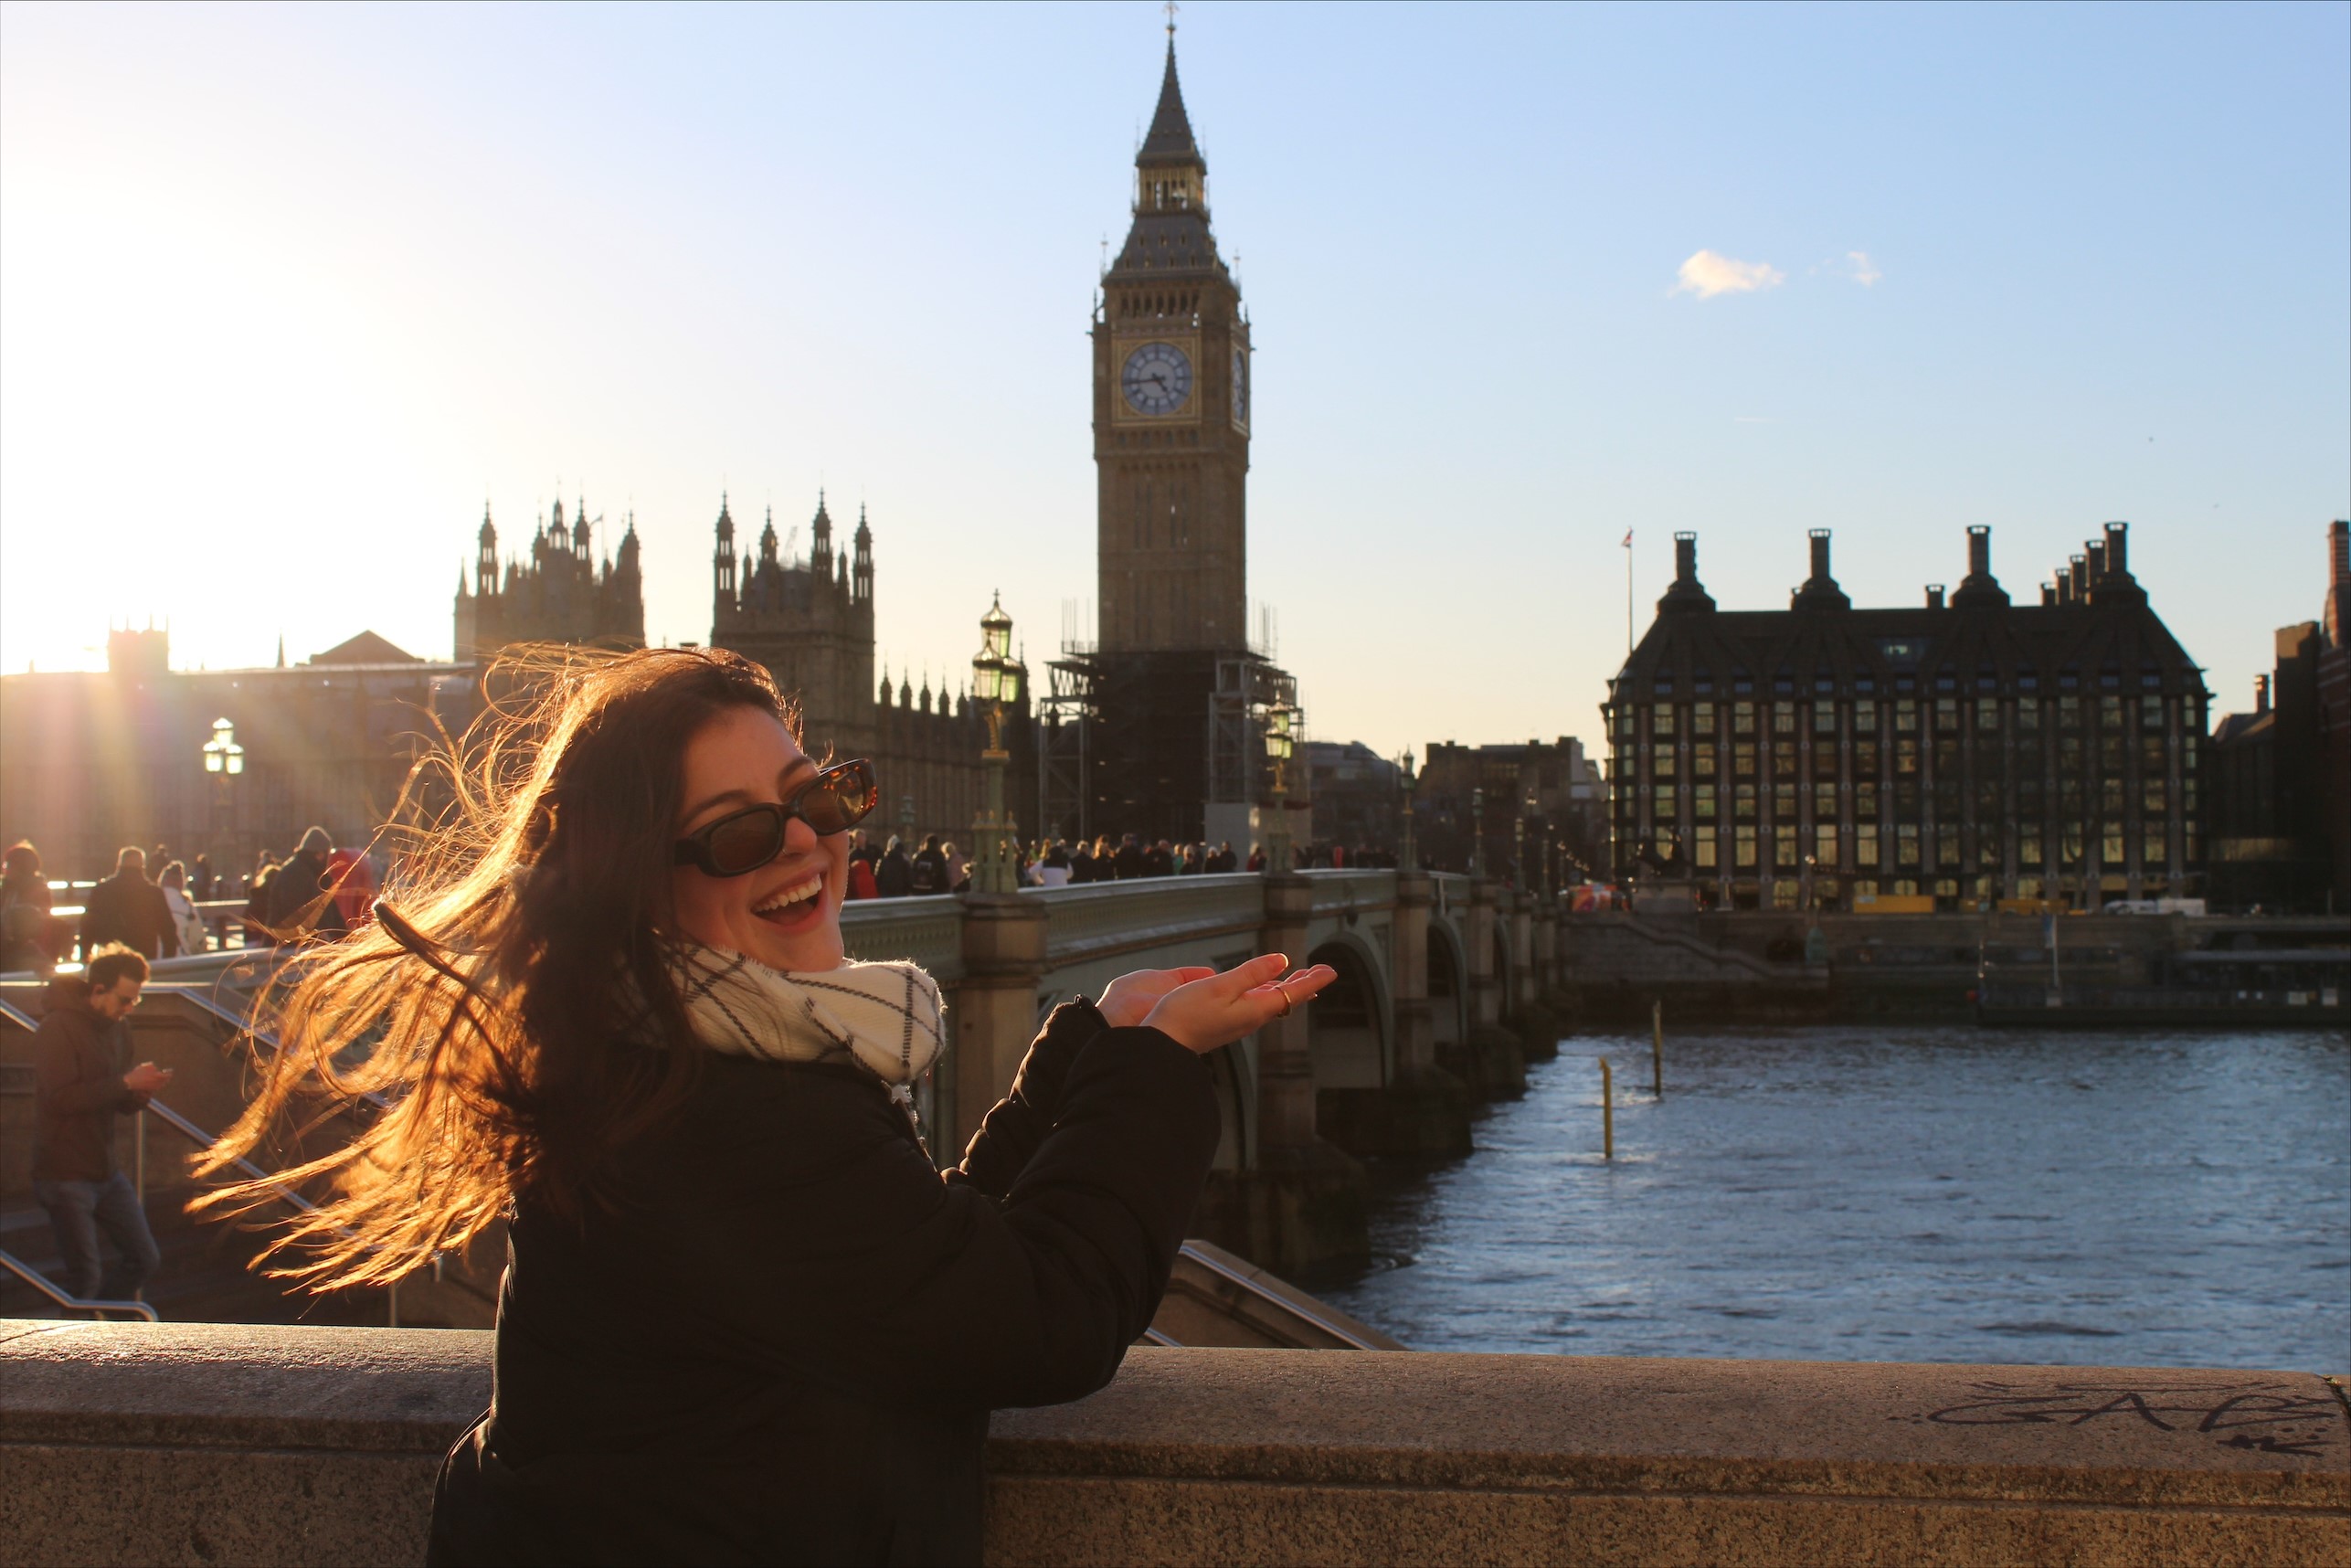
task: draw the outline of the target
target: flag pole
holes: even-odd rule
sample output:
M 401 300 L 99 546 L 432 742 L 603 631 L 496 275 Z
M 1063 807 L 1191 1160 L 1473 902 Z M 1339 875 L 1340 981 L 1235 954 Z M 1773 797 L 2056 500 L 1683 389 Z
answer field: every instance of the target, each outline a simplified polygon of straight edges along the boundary
M 1635 615 L 1635 603 L 1632 547 L 1633 531 L 1629 527 L 1623 543 L 1626 556 L 1627 613 L 1627 650 L 1628 661 L 1634 650 Z

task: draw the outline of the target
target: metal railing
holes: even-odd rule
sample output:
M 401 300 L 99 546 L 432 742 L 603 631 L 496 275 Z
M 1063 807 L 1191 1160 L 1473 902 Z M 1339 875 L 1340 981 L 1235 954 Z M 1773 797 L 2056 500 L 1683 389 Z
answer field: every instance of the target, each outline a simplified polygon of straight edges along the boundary
M 1286 1315 L 1302 1319 L 1355 1350 L 1379 1351 L 1392 1348 L 1371 1341 L 1297 1298 L 1270 1290 L 1255 1278 L 1219 1261 L 1188 1241 L 1180 1249 L 1179 1256 L 1205 1269 L 1253 1298 L 1268 1305 Z M 1175 1346 L 1178 1342 L 1150 1330 L 1146 1337 L 1154 1336 L 1153 1342 Z
M 5 1250 L 0 1250 L 0 1266 L 62 1308 L 71 1310 L 122 1313 L 153 1322 L 159 1320 L 155 1308 L 142 1301 L 88 1298 L 77 1298 L 56 1285 L 38 1271 Z

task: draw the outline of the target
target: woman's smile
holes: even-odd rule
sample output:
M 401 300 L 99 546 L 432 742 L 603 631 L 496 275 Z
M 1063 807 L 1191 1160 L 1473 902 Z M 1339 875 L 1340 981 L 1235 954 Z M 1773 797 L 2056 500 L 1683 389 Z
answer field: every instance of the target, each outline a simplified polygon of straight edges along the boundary
M 812 871 L 756 902 L 751 912 L 757 918 L 786 933 L 798 933 L 823 916 L 825 879 L 821 873 Z

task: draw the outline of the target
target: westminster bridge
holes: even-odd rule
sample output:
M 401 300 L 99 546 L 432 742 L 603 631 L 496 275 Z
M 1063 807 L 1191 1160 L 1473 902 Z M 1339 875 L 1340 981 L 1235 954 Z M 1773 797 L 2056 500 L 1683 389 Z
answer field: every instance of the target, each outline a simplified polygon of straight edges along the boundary
M 1291 1317 L 1271 1336 L 1194 1339 L 1169 1312 L 1239 1281 L 1243 1260 L 1190 1244 L 1159 1324 L 1107 1391 L 1071 1406 L 996 1414 L 988 1450 L 988 1562 L 1949 1563 L 2339 1562 L 2351 1534 L 2351 1415 L 2327 1372 L 1871 1364 L 1408 1353 L 1290 1290 Z M 1565 916 L 1555 901 L 1460 876 L 1350 871 L 1203 877 L 853 905 L 843 921 L 857 956 L 916 958 L 950 990 L 955 1045 L 921 1105 L 935 1147 L 957 1146 L 1008 1082 L 1043 1012 L 1131 969 L 1231 961 L 1272 948 L 1340 972 L 1318 1003 L 1213 1057 L 1224 1120 L 1216 1177 L 1198 1228 L 1255 1260 L 1297 1269 L 1361 1245 L 1361 1154 L 1465 1150 L 1475 1102 L 1516 1090 L 1523 1044 L 1556 1038 L 1547 997 L 1591 1011 L 1623 977 L 1807 1006 L 1820 977 L 1742 949 L 1787 939 L 1754 922 L 1692 927 L 1623 916 Z M 440 1455 L 488 1398 L 490 1335 L 478 1330 L 275 1326 L 268 1322 L 99 1323 L 0 1318 L 0 1446 L 12 1483 L 0 1506 L 0 1562 L 416 1562 Z M 136 1021 L 139 1052 L 172 1065 L 178 1120 L 225 1127 L 245 1091 L 234 1043 L 249 979 L 230 953 L 164 961 Z M 487 1323 L 495 1261 L 403 1285 L 392 1320 Z M 0 1065 L 18 1072 L 37 1001 L 27 982 L 0 982 Z M 19 1195 L 26 1096 L 0 1095 L 0 1184 Z M 1933 919 L 1901 927 L 1949 957 L 2000 925 Z M 1880 927 L 1832 923 L 1837 951 L 1870 951 Z M 169 1185 L 168 1160 L 143 1147 L 132 1155 L 151 1192 Z M 380 1299 L 351 1318 L 304 1306 L 305 1321 L 385 1322 Z M 1281 1282 L 1260 1280 L 1253 1307 L 1282 1307 Z M 2104 927 L 2109 948 L 2154 923 Z

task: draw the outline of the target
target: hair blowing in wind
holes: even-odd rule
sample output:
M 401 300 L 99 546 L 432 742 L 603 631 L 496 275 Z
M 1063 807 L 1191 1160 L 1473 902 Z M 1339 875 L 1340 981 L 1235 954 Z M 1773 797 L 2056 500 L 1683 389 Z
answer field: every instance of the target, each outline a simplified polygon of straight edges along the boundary
M 614 654 L 542 649 L 498 662 L 484 676 L 493 701 L 462 739 L 442 737 L 412 773 L 387 835 L 394 861 L 376 923 L 292 959 L 270 990 L 280 1049 L 259 1054 L 263 1086 L 237 1124 L 198 1160 L 198 1174 L 217 1175 L 259 1147 L 285 1157 L 275 1181 L 329 1197 L 278 1228 L 267 1250 L 275 1272 L 323 1288 L 386 1285 L 481 1233 L 526 1191 L 559 1215 L 617 1201 L 598 1184 L 610 1155 L 672 1115 L 692 1086 L 701 1053 L 675 1047 L 692 1035 L 659 948 L 672 922 L 671 868 L 684 749 L 701 726 L 733 707 L 757 708 L 799 732 L 799 717 L 765 669 L 723 650 L 653 649 Z M 196 1207 L 255 1216 L 274 1202 L 271 1181 L 233 1181 L 201 1198 Z

